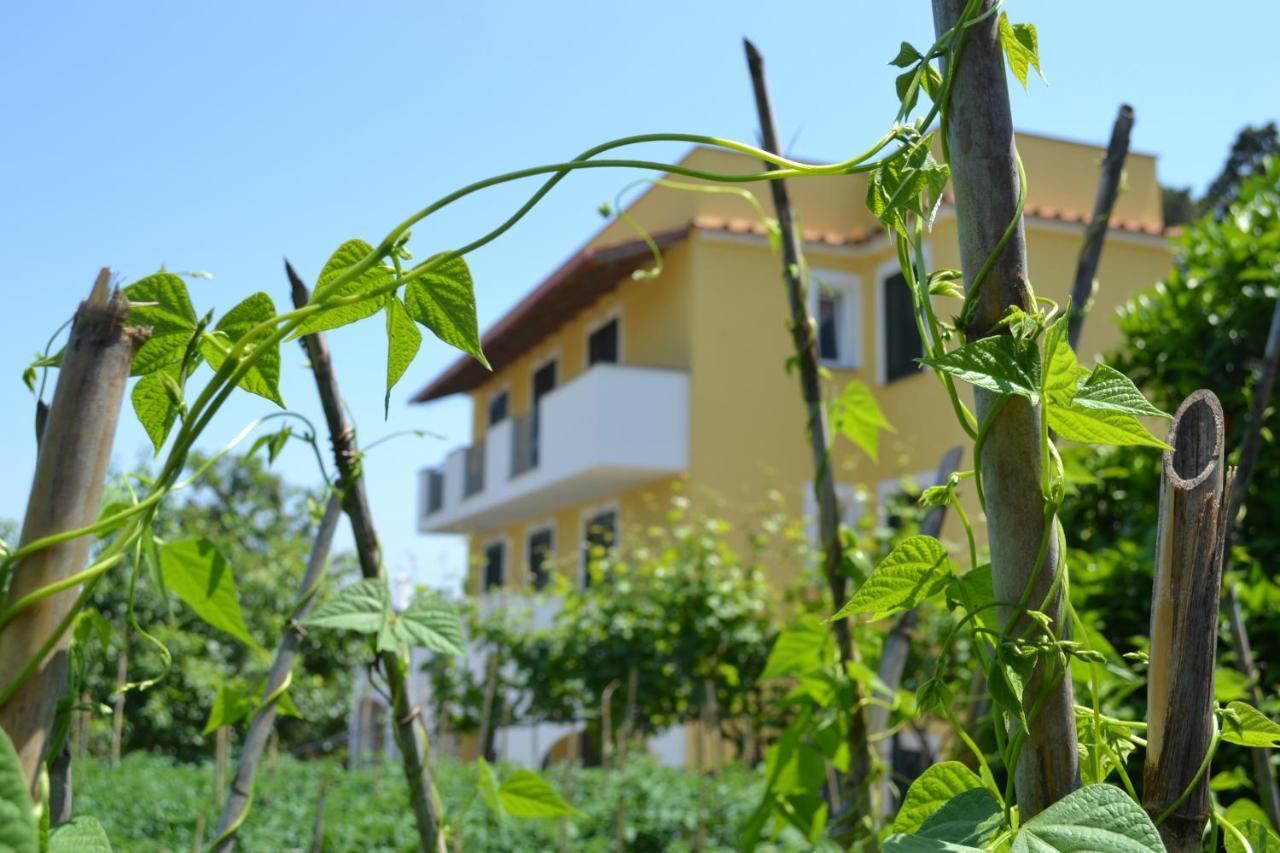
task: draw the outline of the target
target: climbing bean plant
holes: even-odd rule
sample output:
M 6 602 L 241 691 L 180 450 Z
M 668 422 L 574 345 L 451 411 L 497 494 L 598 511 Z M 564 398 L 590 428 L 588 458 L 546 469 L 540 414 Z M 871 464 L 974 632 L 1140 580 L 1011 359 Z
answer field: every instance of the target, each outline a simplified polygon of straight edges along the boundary
M 284 406 L 279 390 L 282 342 L 380 316 L 387 332 L 387 398 L 422 346 L 421 327 L 488 367 L 478 334 L 474 286 L 465 258 L 509 230 L 569 173 L 589 169 L 633 169 L 726 185 L 790 178 L 866 175 L 868 205 L 890 234 L 915 305 L 925 358 L 979 459 L 991 417 L 980 422 L 961 399 L 957 383 L 968 383 L 1010 399 L 1018 395 L 1044 406 L 1040 447 L 1046 517 L 1052 520 L 1065 495 L 1062 463 L 1051 437 L 1086 443 L 1163 447 L 1138 418 L 1161 415 L 1126 377 L 1106 365 L 1083 368 L 1065 341 L 1066 308 L 1037 297 L 1029 310 L 1013 309 L 1001 319 L 1001 334 L 969 341 L 963 333 L 976 302 L 960 286 L 960 271 L 929 268 L 923 246 L 950 177 L 947 143 L 948 99 L 969 28 L 999 13 L 999 35 L 1010 67 L 1022 84 L 1040 64 L 1035 27 L 1010 22 L 998 6 L 970 0 L 956 22 L 923 51 L 904 42 L 894 60 L 899 108 L 889 129 L 865 151 L 835 164 L 804 163 L 721 137 L 680 133 L 637 134 L 592 147 L 571 160 L 513 171 L 465 186 L 419 210 L 372 244 L 356 238 L 339 246 L 324 266 L 309 305 L 279 313 L 269 295 L 257 292 L 220 315 L 195 310 L 182 276 L 163 271 L 128 286 L 129 322 L 152 329 L 134 363 L 133 408 L 163 460 L 156 475 L 132 480 L 129 505 L 110 508 L 98 522 L 7 549 L 0 566 L 0 590 L 31 554 L 81 536 L 109 535 L 87 569 L 3 607 L 0 632 L 25 608 L 65 590 L 78 590 L 76 604 L 58 634 L 73 630 L 99 578 L 130 560 L 133 587 L 149 566 L 150 582 L 178 593 L 201 617 L 245 642 L 231 568 L 206 542 L 157 540 L 153 523 L 166 497 L 193 481 L 182 477 L 189 455 L 227 399 L 239 389 Z M 927 679 L 914 698 L 914 713 L 946 716 L 972 751 L 977 773 L 951 761 L 932 766 L 909 790 L 884 845 L 897 850 L 999 848 L 1160 850 L 1156 828 L 1135 800 L 1123 757 L 1142 742 L 1143 723 L 1104 715 L 1097 689 L 1079 712 L 1088 785 L 1027 821 L 1020 821 L 1011 781 L 1000 782 L 999 769 L 1015 766 L 1040 702 L 1024 695 L 1032 667 L 1044 665 L 1041 693 L 1080 665 L 1096 683 L 1106 659 L 1083 630 L 1071 639 L 1066 627 L 1081 620 L 1073 614 L 1057 623 L 1045 614 L 1047 600 L 996 601 L 973 527 L 956 497 L 970 479 L 981 502 L 984 488 L 976 467 L 925 493 L 925 503 L 953 506 L 967 534 L 967 555 L 957 562 L 936 538 L 906 538 L 866 575 L 856 593 L 831 618 L 881 617 L 940 601 L 958 617 L 939 655 L 939 667 L 959 638 L 966 637 L 984 671 L 999 720 L 994 765 L 952 713 L 951 690 L 942 678 Z M 364 632 L 372 649 L 407 657 L 410 644 L 456 654 L 461 646 L 456 613 L 440 598 L 425 598 L 394 615 L 384 580 L 368 579 L 343 591 L 313 616 L 313 625 Z M 8 738 L 0 738 L 0 840 L 18 852 L 104 842 L 100 828 L 81 818 L 48 833 L 48 808 L 31 804 Z M 510 216 L 464 246 L 440 247 L 415 264 L 411 229 L 462 199 L 499 185 L 540 178 L 543 182 Z M 696 143 L 738 152 L 776 167 L 755 173 L 723 173 L 614 154 L 623 148 L 662 142 Z M 810 806 L 821 798 L 822 780 L 809 780 L 794 759 L 794 748 L 808 732 L 793 725 L 769 752 L 768 785 L 798 781 Z M 1280 726 L 1235 705 L 1222 710 L 1218 739 L 1248 745 L 1280 743 Z M 1051 536 L 1066 540 L 1060 525 L 1046 524 L 1038 571 L 1052 573 L 1051 597 L 1070 584 L 1065 559 L 1043 565 Z M 762 818 L 752 818 L 756 834 L 775 811 L 795 823 L 799 795 L 768 798 Z M 2 704 L 28 679 L 53 646 L 55 636 L 0 693 Z M 1266 837 L 1219 820 L 1230 842 L 1241 848 Z M 980 283 L 1020 220 L 1026 177 L 1017 212 L 977 278 Z M 941 319 L 933 301 L 952 297 L 958 302 L 956 319 Z M 820 809 L 807 808 L 806 836 L 821 835 Z M 29 377 L 57 367 L 55 355 L 39 359 Z M 202 363 L 213 373 L 197 391 L 189 390 Z M 491 777 L 480 773 L 480 792 L 492 800 Z M 157 642 L 133 619 L 132 629 L 149 642 Z M 539 788 L 549 813 L 559 807 Z M 231 446 L 260 426 L 255 422 Z

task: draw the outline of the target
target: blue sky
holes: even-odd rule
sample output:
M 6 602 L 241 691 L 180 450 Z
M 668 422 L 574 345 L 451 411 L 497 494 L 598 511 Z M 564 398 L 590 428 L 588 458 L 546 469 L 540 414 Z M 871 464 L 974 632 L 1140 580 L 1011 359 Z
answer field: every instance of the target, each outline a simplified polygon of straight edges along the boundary
M 638 132 L 683 131 L 755 139 L 755 120 L 740 40 L 750 36 L 765 54 L 780 132 L 792 152 L 811 158 L 845 158 L 879 135 L 894 112 L 892 68 L 899 40 L 931 42 L 929 3 L 589 2 L 519 3 L 120 3 L 8 3 L 0 14 L 0 270 L 11 319 L 0 341 L 0 518 L 20 518 L 33 466 L 32 399 L 20 380 L 22 368 L 86 293 L 99 266 L 112 265 L 127 283 L 159 268 L 212 271 L 215 279 L 190 284 L 197 310 L 226 309 L 258 289 L 286 303 L 283 256 L 312 281 L 330 252 L 351 236 L 375 241 L 409 213 L 466 182 L 523 166 L 561 160 L 598 141 Z M 1015 122 L 1022 129 L 1104 143 L 1119 102 L 1137 108 L 1134 148 L 1159 155 L 1162 182 L 1202 189 L 1219 168 L 1238 128 L 1275 119 L 1276 104 L 1254 94 L 1274 89 L 1273 34 L 1280 29 L 1280 4 L 1258 0 L 1206 6 L 1189 2 L 1012 2 L 1010 16 L 1038 24 L 1043 65 L 1051 85 L 1012 91 Z M 456 583 L 465 553 L 455 537 L 420 537 L 414 531 L 415 471 L 468 439 L 468 403 L 456 399 L 425 407 L 405 405 L 409 395 L 455 356 L 430 339 L 393 397 L 390 420 L 382 419 L 385 343 L 377 320 L 330 335 L 344 390 L 365 442 L 398 429 L 431 429 L 446 440 L 402 440 L 374 451 L 365 468 L 389 567 L 435 584 Z M 570 178 L 511 234 L 472 256 L 482 326 L 492 322 L 599 227 L 596 206 L 631 179 L 627 174 L 596 172 Z M 500 221 L 522 196 L 523 189 L 494 191 L 459 206 L 414 234 L 418 256 L 463 243 Z M 286 348 L 283 395 L 292 409 L 316 417 L 315 392 L 299 351 Z M 270 405 L 244 395 L 213 423 L 205 446 L 217 447 Z M 147 440 L 130 413 L 121 423 L 114 463 L 125 469 L 148 456 Z M 299 444 L 278 464 L 296 482 L 315 482 L 315 467 Z M 649 155 L 672 160 L 682 149 L 659 145 Z

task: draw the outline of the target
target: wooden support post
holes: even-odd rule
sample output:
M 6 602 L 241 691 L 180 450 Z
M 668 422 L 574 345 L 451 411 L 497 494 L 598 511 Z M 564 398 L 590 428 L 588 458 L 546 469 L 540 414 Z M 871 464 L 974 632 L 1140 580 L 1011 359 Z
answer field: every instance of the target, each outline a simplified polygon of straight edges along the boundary
M 1280 364 L 1280 299 L 1274 309 L 1263 358 L 1261 374 L 1253 389 L 1253 403 L 1242 440 L 1237 473 L 1231 492 L 1226 533 L 1224 539 L 1224 559 L 1223 574 L 1227 579 L 1224 590 L 1223 609 L 1231 631 L 1235 668 L 1249 680 L 1251 704 L 1260 708 L 1263 698 L 1244 616 L 1229 575 L 1234 541 L 1238 527 L 1239 513 L 1243 505 L 1261 444 L 1262 428 Z M 1280 792 L 1272 759 L 1272 751 L 1264 748 L 1249 749 L 1256 790 L 1260 801 L 1274 826 L 1280 826 Z
M 1068 340 L 1073 351 L 1077 348 L 1084 320 L 1091 306 L 1097 272 L 1113 208 L 1117 197 L 1129 146 L 1130 135 L 1134 120 L 1133 108 L 1126 104 L 1120 107 L 1102 165 L 1092 218 L 1085 231 L 1084 241 L 1078 259 L 1071 299 L 1071 313 L 1068 319 Z
M 329 499 L 315 536 L 293 612 L 287 621 L 263 692 L 263 696 L 274 696 L 282 687 L 292 671 L 302 640 L 301 624 L 313 607 L 317 590 L 327 569 L 331 545 L 341 511 L 341 501 L 334 493 Z M 235 832 L 246 814 L 252 797 L 258 768 L 264 749 L 271 737 L 279 705 L 279 696 L 259 708 L 255 713 L 246 736 L 231 789 L 216 827 L 213 849 L 216 853 L 233 850 L 235 845 Z M 323 806 L 323 788 L 319 808 Z
M 1011 306 L 1034 312 L 1027 280 L 1027 247 L 1020 216 L 1004 249 L 980 283 L 973 280 L 1018 214 L 1019 176 L 1005 70 L 997 30 L 997 17 L 993 14 L 968 29 L 962 57 L 954 70 L 947 129 L 956 204 L 961 263 L 967 291 L 975 290 L 976 308 L 966 333 L 969 342 L 998 333 L 997 324 Z M 978 421 L 990 424 L 978 473 L 985 487 L 989 545 L 996 599 L 1017 602 L 1030 586 L 1030 602 L 1044 601 L 1052 587 L 1060 557 L 1054 517 L 1047 514 L 1042 488 L 1040 439 L 1042 411 L 1023 396 L 1005 397 L 979 388 L 974 390 Z M 1067 676 L 1046 684 L 1046 664 L 1042 659 L 1027 682 L 1025 694 L 1028 707 L 1044 692 L 1044 705 L 1033 721 L 1015 771 L 1017 798 L 1023 820 L 1027 820 L 1080 785 L 1072 682 Z M 958 22 L 966 0 L 933 0 L 935 28 L 940 36 Z M 1057 627 L 1061 594 L 1045 606 Z M 983 0 L 979 14 L 990 11 L 997 0 Z M 1041 562 L 1038 558 L 1042 541 L 1048 542 Z
M 814 471 L 813 490 L 817 507 L 824 573 L 836 609 L 845 604 L 847 584 L 841 569 L 844 548 L 840 535 L 840 510 L 829 459 L 830 439 L 822 395 L 820 366 L 814 325 L 809 315 L 800 241 L 785 182 L 773 179 L 769 183 L 781 235 L 783 279 L 789 305 L 792 342 L 798 365 Z M 844 779 L 843 813 L 835 817 L 841 827 L 837 833 L 843 840 L 874 844 L 870 792 L 874 763 L 868 739 L 868 726 L 861 684 L 851 680 L 852 708 L 848 727 L 849 767 Z M 749 40 L 743 40 L 760 124 L 763 149 L 772 153 L 780 152 L 761 54 Z M 857 661 L 857 652 L 847 618 L 833 621 L 832 625 L 842 663 Z M 767 171 L 777 167 L 765 162 Z
M 63 355 L 53 399 L 44 427 L 19 547 L 40 539 L 91 525 L 96 521 L 125 388 L 135 353 L 148 336 L 146 331 L 125 326 L 129 302 L 122 293 L 110 291 L 111 270 L 101 270 L 88 299 L 79 305 Z M 70 623 L 81 586 L 75 586 L 42 599 L 19 612 L 0 632 L 0 692 L 0 725 L 12 741 L 36 802 L 40 765 L 45 759 L 58 700 L 66 688 Z M 51 584 L 67 579 L 85 568 L 94 536 L 84 536 L 35 552 L 16 565 L 5 602 L 10 605 Z
M 1147 748 L 1144 769 L 1143 806 L 1159 824 L 1160 834 L 1171 853 L 1198 851 L 1210 809 L 1207 767 L 1203 766 L 1214 733 L 1213 692 L 1223 540 L 1227 516 L 1223 492 L 1230 487 L 1230 476 L 1224 477 L 1224 420 L 1219 401 L 1211 391 L 1201 390 L 1189 395 L 1176 412 L 1167 442 L 1174 448 L 1164 453 L 1160 493 L 1151 620 Z M 1192 794 L 1174 809 L 1183 792 L 1198 779 Z
M 302 337 L 302 345 L 310 360 L 329 432 L 339 479 L 338 489 L 343 501 L 343 508 L 350 521 L 362 574 L 367 579 L 384 578 L 381 551 L 361 472 L 354 432 L 347 421 L 339 387 L 324 334 L 319 332 Z M 386 651 L 378 654 L 378 664 L 391 691 L 393 700 L 390 723 L 408 786 L 421 849 L 428 852 L 443 848 L 441 822 L 434 782 L 424 763 L 413 720 L 420 711 L 412 705 L 408 689 L 408 675 L 397 652 Z M 311 293 L 287 261 L 286 270 L 295 307 L 301 308 L 309 302 Z

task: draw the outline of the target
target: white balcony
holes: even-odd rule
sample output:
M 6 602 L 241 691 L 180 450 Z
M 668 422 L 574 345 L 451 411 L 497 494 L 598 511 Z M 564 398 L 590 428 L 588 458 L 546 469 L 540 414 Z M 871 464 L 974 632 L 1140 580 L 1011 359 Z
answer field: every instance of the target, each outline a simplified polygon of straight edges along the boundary
M 442 466 L 420 472 L 418 531 L 426 533 L 481 531 L 574 504 L 584 503 L 687 470 L 689 453 L 689 385 L 685 372 L 612 364 L 598 364 L 542 398 L 538 425 L 534 426 L 529 416 L 507 419 L 491 428 L 480 446 L 451 451 Z

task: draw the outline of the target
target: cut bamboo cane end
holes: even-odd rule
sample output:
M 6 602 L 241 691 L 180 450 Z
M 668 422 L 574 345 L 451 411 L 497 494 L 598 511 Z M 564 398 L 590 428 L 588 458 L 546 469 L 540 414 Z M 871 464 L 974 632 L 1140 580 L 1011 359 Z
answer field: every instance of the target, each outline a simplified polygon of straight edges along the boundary
M 1165 476 L 1171 487 L 1185 491 L 1195 489 L 1216 473 L 1222 456 L 1225 428 L 1225 421 L 1220 402 L 1212 390 L 1200 389 L 1187 396 L 1175 414 L 1166 442 L 1174 449 L 1164 451 L 1163 463 Z

